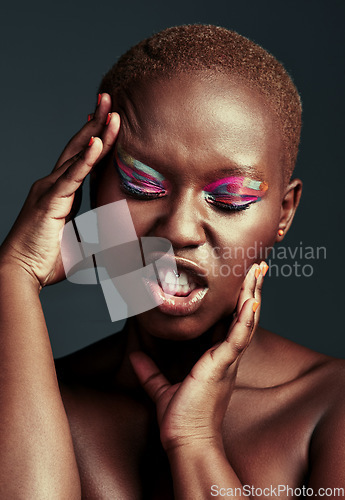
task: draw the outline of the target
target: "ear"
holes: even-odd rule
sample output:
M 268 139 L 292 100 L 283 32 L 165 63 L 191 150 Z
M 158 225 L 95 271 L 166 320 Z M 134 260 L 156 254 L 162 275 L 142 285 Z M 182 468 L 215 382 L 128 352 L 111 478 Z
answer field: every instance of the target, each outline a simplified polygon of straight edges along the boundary
M 290 226 L 292 222 L 301 197 L 303 185 L 301 179 L 293 179 L 286 188 L 281 207 L 281 213 L 276 241 L 278 242 L 282 241 Z

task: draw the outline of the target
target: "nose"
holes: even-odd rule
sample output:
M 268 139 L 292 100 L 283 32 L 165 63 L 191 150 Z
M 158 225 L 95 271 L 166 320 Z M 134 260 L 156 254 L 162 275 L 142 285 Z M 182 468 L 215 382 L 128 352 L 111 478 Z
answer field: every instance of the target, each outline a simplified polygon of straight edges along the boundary
M 155 236 L 163 237 L 169 240 L 172 244 L 173 248 L 178 249 L 202 246 L 206 241 L 206 236 L 202 209 L 191 194 L 177 197 L 166 206 L 166 211 L 158 216 L 155 228 Z

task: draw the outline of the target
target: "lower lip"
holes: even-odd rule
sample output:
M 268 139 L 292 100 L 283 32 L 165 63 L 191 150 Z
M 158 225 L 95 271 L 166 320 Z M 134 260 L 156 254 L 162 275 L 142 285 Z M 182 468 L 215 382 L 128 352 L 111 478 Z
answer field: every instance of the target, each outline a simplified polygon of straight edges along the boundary
M 162 313 L 177 316 L 185 316 L 193 314 L 199 309 L 208 291 L 208 287 L 195 289 L 187 296 L 183 297 L 179 297 L 167 294 L 162 290 L 161 286 L 151 280 L 145 279 L 145 283 L 149 288 L 158 305 L 157 306 Z

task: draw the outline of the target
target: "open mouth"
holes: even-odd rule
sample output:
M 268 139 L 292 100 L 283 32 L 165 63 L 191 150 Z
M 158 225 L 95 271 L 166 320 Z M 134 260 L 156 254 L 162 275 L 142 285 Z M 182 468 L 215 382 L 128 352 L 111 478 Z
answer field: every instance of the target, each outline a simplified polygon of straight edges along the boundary
M 192 261 L 182 258 L 176 257 L 174 258 L 163 258 L 155 262 L 156 274 L 155 279 L 151 276 L 145 280 L 156 300 L 159 309 L 162 313 L 178 316 L 182 316 L 192 314 L 201 306 L 202 302 L 208 291 L 208 284 L 205 275 L 205 271 Z

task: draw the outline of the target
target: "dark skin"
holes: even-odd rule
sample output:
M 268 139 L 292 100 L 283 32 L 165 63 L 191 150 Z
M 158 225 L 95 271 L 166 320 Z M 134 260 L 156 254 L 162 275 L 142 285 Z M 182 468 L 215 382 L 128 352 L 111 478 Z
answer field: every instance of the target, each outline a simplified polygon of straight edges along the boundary
M 125 331 L 57 362 L 61 393 L 68 420 L 64 421 L 60 395 L 52 382 L 47 394 L 58 408 L 49 417 L 54 426 L 63 430 L 57 459 L 52 465 L 64 474 L 63 465 L 69 459 L 75 488 L 68 492 L 68 498 L 109 498 L 211 498 L 211 485 L 235 489 L 247 484 L 262 488 L 279 485 L 321 487 L 341 487 L 345 485 L 343 397 L 344 363 L 306 349 L 258 327 L 260 307 L 253 311 L 253 304 L 261 301 L 264 265 L 258 258 L 232 260 L 231 265 L 238 265 L 242 273 L 222 278 L 216 271 L 226 260 L 223 250 L 242 245 L 246 250 L 259 241 L 267 248 L 280 238 L 278 228 L 288 231 L 299 201 L 302 183 L 296 179 L 286 186 L 283 180 L 281 139 L 276 121 L 263 100 L 254 90 L 219 75 L 200 79 L 185 75 L 166 82 L 162 81 L 139 88 L 120 104 L 121 128 L 118 115 L 114 111 L 108 126 L 104 125 L 111 106 L 110 97 L 104 94 L 93 118 L 69 144 L 48 181 L 38 186 L 39 196 L 32 195 L 3 247 L 1 256 L 7 293 L 12 294 L 5 270 L 21 278 L 21 285 L 31 290 L 64 277 L 58 253 L 52 250 L 64 218 L 70 212 L 77 184 L 101 158 L 106 159 L 103 168 L 99 169 L 96 205 L 100 206 L 126 197 L 138 236 L 167 237 L 173 244 L 175 255 L 200 264 L 202 251 L 208 250 L 208 292 L 196 313 L 188 316 L 171 316 L 156 308 L 129 320 Z M 257 175 L 269 185 L 267 196 L 242 213 L 225 212 L 208 205 L 201 193 L 205 185 L 228 175 L 239 175 L 249 165 L 254 166 Z M 135 199 L 122 193 L 112 162 L 113 147 L 116 140 L 134 157 L 155 169 L 169 179 L 172 187 L 167 197 L 149 201 Z M 42 223 L 42 241 L 37 223 L 30 233 L 30 222 L 38 205 L 41 214 L 59 210 L 60 218 L 54 213 L 56 228 L 46 215 Z M 35 360 L 37 366 L 45 365 L 53 381 L 53 370 L 44 341 L 38 345 Z M 67 160 L 86 145 L 91 134 L 98 137 L 75 162 Z M 27 241 L 36 238 L 29 255 L 24 253 L 20 236 L 25 231 Z M 36 372 L 28 365 L 26 379 L 30 387 L 38 386 Z M 34 254 L 33 248 L 46 246 L 45 266 Z M 39 428 L 27 448 L 35 450 L 43 430 Z M 44 330 L 43 319 L 36 314 L 37 331 Z M 41 470 L 49 470 L 49 453 L 41 465 Z M 20 400 L 28 406 L 27 394 L 23 393 Z M 70 431 L 74 450 L 65 437 Z M 12 415 L 13 436 L 18 431 Z M 14 349 L 15 340 L 9 340 L 9 349 Z M 46 438 L 41 448 L 46 449 L 50 445 Z M 12 304 L 19 290 L 13 288 Z M 217 258 L 209 250 L 219 248 Z

